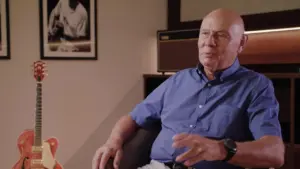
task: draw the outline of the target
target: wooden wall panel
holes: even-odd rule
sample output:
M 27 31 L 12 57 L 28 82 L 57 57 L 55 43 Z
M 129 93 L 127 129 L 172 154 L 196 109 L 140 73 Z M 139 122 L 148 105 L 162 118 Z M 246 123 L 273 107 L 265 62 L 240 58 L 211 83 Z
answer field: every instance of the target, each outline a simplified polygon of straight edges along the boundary
M 253 34 L 249 34 L 248 42 L 244 51 L 239 55 L 239 59 L 242 65 L 257 65 L 290 64 L 300 64 L 300 30 L 294 30 L 290 31 L 273 32 Z M 188 67 L 192 67 L 196 65 L 198 61 L 197 36 L 194 29 L 190 31 L 194 31 L 192 37 L 188 31 L 177 32 L 175 37 L 174 31 L 170 32 L 158 32 L 158 71 L 160 72 L 177 71 Z
M 289 31 L 273 32 L 266 33 L 250 34 L 248 42 L 244 51 L 239 56 L 241 63 L 246 64 L 275 64 L 300 63 L 300 30 L 293 30 Z

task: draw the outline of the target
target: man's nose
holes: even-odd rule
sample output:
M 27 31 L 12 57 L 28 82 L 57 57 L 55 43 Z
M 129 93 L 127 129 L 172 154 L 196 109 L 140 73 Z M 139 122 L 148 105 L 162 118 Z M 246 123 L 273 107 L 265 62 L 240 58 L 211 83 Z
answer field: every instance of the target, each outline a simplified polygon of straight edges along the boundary
M 208 46 L 215 47 L 216 45 L 216 40 L 214 36 L 213 35 L 209 35 L 205 40 L 205 45 Z

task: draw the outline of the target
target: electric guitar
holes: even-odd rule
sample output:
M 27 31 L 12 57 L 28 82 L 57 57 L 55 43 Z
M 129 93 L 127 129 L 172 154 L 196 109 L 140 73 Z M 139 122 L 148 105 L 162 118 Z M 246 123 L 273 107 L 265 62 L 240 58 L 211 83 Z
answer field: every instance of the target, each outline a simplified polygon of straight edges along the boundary
M 58 140 L 53 137 L 46 140 L 42 140 L 42 81 L 45 76 L 45 63 L 41 61 L 36 61 L 33 66 L 34 68 L 34 77 L 37 81 L 36 92 L 36 100 L 35 123 L 35 128 L 33 131 L 32 129 L 26 130 L 18 137 L 17 144 L 20 154 L 20 158 L 17 162 L 13 167 L 13 169 L 63 169 L 63 167 L 59 164 L 55 158 L 56 151 L 58 147 Z

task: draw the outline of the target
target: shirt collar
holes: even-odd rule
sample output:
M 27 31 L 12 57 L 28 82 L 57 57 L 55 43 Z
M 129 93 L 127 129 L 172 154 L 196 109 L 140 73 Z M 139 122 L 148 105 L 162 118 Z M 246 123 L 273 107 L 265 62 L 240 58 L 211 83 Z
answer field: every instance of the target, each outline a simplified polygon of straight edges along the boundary
M 230 76 L 234 73 L 239 69 L 240 65 L 238 58 L 236 58 L 233 64 L 228 68 L 222 71 L 215 73 L 215 75 L 216 79 L 220 79 L 222 81 L 226 78 Z M 202 76 L 206 77 L 203 69 L 203 66 L 200 62 L 197 66 L 197 72 Z

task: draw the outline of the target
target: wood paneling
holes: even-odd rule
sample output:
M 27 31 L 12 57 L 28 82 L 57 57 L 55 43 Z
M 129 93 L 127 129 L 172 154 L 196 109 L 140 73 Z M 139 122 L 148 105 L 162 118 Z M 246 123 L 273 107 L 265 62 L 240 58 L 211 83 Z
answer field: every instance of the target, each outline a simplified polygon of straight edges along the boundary
M 244 51 L 238 56 L 241 64 L 246 65 L 272 65 L 276 64 L 280 65 L 287 64 L 300 64 L 300 30 L 291 30 L 289 31 L 273 32 L 253 34 L 249 34 L 248 42 Z M 158 71 L 161 72 L 176 71 L 189 67 L 197 66 L 196 65 L 198 62 L 197 31 L 193 30 L 188 31 L 162 31 L 158 32 Z
M 239 56 L 241 63 L 246 64 L 275 64 L 300 63 L 300 30 L 290 30 L 292 31 L 270 32 L 266 33 L 250 34 L 249 37 L 248 42 L 244 51 Z

